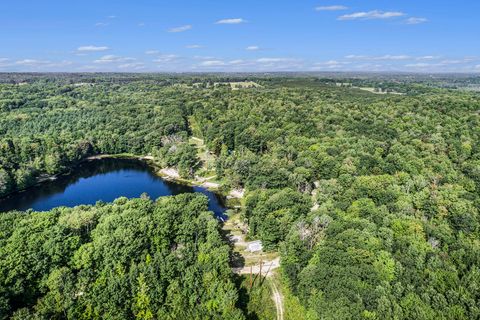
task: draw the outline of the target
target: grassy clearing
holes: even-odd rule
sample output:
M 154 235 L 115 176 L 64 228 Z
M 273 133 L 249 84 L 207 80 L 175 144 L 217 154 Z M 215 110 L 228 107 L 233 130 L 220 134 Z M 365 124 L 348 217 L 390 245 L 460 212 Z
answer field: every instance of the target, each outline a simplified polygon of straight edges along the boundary
M 352 87 L 354 88 L 365 91 L 375 94 L 383 95 L 390 94 L 399 95 L 403 95 L 405 94 L 393 91 L 381 91 L 377 88 L 369 87 Z
M 275 283 L 283 298 L 284 320 L 313 320 L 318 318 L 314 314 L 302 306 L 299 300 L 290 290 L 282 277 L 280 270 L 276 270 L 275 274 L 267 280 Z
M 194 83 L 190 86 L 183 86 L 183 88 L 207 88 L 226 87 L 230 87 L 231 90 L 236 90 L 254 88 L 259 88 L 263 87 L 263 86 L 253 81 L 233 81 L 231 82 L 213 82 L 215 83 L 208 82 L 204 82 Z
M 225 222 L 223 226 L 223 230 L 227 233 L 240 239 L 234 244 L 233 251 L 242 257 L 242 266 L 245 267 L 260 265 L 260 262 L 272 261 L 278 257 L 278 252 L 249 252 L 245 251 L 247 244 L 248 240 L 246 240 L 247 234 L 247 227 L 241 218 L 241 214 L 239 212 L 235 212 L 229 216 L 229 219 Z M 266 268 L 263 272 L 267 272 L 268 268 Z
M 192 131 L 193 136 L 189 138 L 189 143 L 197 149 L 197 156 L 200 162 L 200 166 L 197 171 L 197 176 L 204 178 L 210 182 L 216 183 L 220 183 L 220 181 L 216 180 L 215 163 L 215 155 L 210 153 L 202 138 L 201 133 L 195 120 L 194 117 L 189 117 L 190 130 Z
M 257 88 L 262 87 L 261 85 L 255 82 L 251 81 L 244 81 L 242 82 L 229 82 L 230 86 L 232 90 L 236 90 L 250 88 Z
M 197 171 L 197 175 L 201 177 L 205 178 L 210 182 L 216 182 L 215 177 L 216 179 L 215 162 L 215 156 L 209 152 L 207 148 L 204 144 L 203 140 L 195 137 L 190 137 L 189 143 L 196 147 L 197 151 L 197 156 L 200 161 L 200 167 Z
M 243 310 L 247 320 L 271 320 L 276 319 L 276 310 L 275 305 L 271 297 L 271 290 L 269 284 L 265 281 L 262 282 L 258 276 L 253 283 L 252 287 L 250 287 L 251 280 L 249 275 L 247 276 L 238 276 L 237 285 L 239 288 L 239 300 L 238 307 Z

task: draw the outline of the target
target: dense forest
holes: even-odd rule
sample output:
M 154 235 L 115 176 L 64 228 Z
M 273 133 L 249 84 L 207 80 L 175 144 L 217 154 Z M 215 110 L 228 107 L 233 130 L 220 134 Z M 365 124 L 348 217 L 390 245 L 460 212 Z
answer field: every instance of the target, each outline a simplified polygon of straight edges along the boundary
M 458 88 L 478 83 L 478 79 L 457 77 L 414 81 L 416 77 L 324 77 L 312 75 L 267 76 L 232 75 L 186 76 L 146 75 L 98 75 L 51 76 L 6 75 L 0 86 L 0 196 L 30 186 L 45 176 L 64 172 L 89 155 L 112 153 L 153 155 L 161 165 L 177 167 L 183 176 L 193 176 L 198 159 L 188 140 L 193 134 L 203 139 L 216 159 L 215 170 L 226 188 L 246 188 L 242 213 L 249 226 L 249 237 L 262 239 L 267 251 L 280 251 L 282 279 L 301 303 L 307 319 L 480 319 L 480 94 Z M 235 307 L 238 294 L 228 264 L 230 251 L 218 234 L 218 224 L 207 211 L 205 198 L 193 196 L 181 196 L 155 201 L 118 199 L 116 203 L 70 209 L 62 208 L 45 213 L 5 213 L 0 218 L 0 312 L 17 317 L 74 318 L 242 319 L 244 313 Z M 259 86 L 236 90 L 224 83 L 252 80 Z M 362 90 L 367 87 L 393 90 L 395 94 Z
M 111 204 L 100 203 L 94 206 L 82 206 L 71 209 L 61 208 L 45 212 L 24 213 L 16 212 L 4 213 L 1 220 L 0 249 L 0 314 L 7 315 L 14 310 L 13 319 L 130 319 L 243 319 L 241 311 L 235 307 L 237 296 L 229 266 L 229 247 L 223 242 L 219 230 L 219 223 L 207 209 L 207 197 L 193 194 L 184 194 L 173 197 L 163 197 L 155 202 L 145 198 L 130 200 L 121 197 Z
M 178 165 L 183 172 L 189 173 L 188 169 L 195 160 L 195 156 L 184 141 L 188 134 L 188 125 L 186 117 L 188 104 L 174 89 L 158 90 L 155 85 L 125 85 L 107 84 L 91 85 L 87 84 L 60 86 L 55 83 L 38 82 L 31 85 L 1 85 L 0 90 L 0 196 L 19 189 L 23 189 L 35 183 L 40 176 L 56 174 L 68 170 L 70 166 L 90 155 L 127 153 L 138 154 L 162 153 L 162 147 L 171 150 L 164 155 L 165 163 Z M 171 144 L 175 144 L 175 148 L 171 148 Z

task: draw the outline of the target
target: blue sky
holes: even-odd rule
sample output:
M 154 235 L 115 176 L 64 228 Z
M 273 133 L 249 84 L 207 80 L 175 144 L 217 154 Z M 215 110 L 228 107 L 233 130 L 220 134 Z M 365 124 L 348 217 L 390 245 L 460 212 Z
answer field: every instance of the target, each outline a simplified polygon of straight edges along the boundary
M 202 71 L 402 71 L 425 72 L 480 72 L 480 1 L 472 0 L 386 0 L 304 1 L 276 0 L 245 0 L 239 1 L 217 0 L 155 0 L 80 1 L 38 0 L 3 0 L 0 4 L 0 71 L 72 71 L 179 72 Z

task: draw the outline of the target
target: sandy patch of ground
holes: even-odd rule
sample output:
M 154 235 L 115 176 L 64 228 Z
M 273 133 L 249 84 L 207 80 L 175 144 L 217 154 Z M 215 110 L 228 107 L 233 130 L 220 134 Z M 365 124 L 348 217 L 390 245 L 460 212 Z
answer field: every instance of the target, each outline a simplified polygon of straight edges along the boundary
M 219 188 L 220 186 L 220 184 L 211 182 L 204 182 L 202 185 L 203 187 L 208 188 Z
M 236 198 L 238 199 L 243 198 L 245 191 L 244 189 L 232 189 L 227 197 L 228 198 Z
M 174 179 L 179 179 L 180 177 L 180 176 L 177 169 L 172 168 L 164 168 L 159 171 L 160 173 L 161 174 L 167 177 Z
M 242 246 L 246 247 L 247 245 L 247 244 L 244 239 L 244 236 L 242 235 L 230 235 L 230 241 L 233 242 L 235 246 Z
M 234 272 L 238 274 L 260 274 L 261 271 L 262 276 L 270 277 L 273 274 L 270 272 L 276 269 L 280 266 L 280 259 L 278 256 L 277 258 L 270 261 L 265 261 L 259 264 L 250 266 L 246 266 L 241 268 L 234 268 L 233 271 Z

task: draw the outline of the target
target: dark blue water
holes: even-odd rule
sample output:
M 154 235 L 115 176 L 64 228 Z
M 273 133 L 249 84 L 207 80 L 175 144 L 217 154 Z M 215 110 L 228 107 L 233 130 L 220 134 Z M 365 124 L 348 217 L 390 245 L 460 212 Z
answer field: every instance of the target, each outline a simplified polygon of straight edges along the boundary
M 199 192 L 206 195 L 209 200 L 209 210 L 213 211 L 218 218 L 225 219 L 225 208 L 222 197 L 201 187 L 192 187 L 163 180 L 156 176 L 152 168 L 142 161 L 125 159 L 104 159 L 85 162 L 81 164 L 70 174 L 61 176 L 55 180 L 46 182 L 21 192 L 15 193 L 4 199 L 0 200 L 0 212 L 15 210 L 25 210 L 32 209 L 36 211 L 44 211 L 61 206 L 73 207 L 82 204 L 94 204 L 98 201 L 110 202 L 117 198 L 122 196 L 130 198 L 138 197 L 143 193 L 147 193 L 152 200 L 159 197 L 186 193 Z

